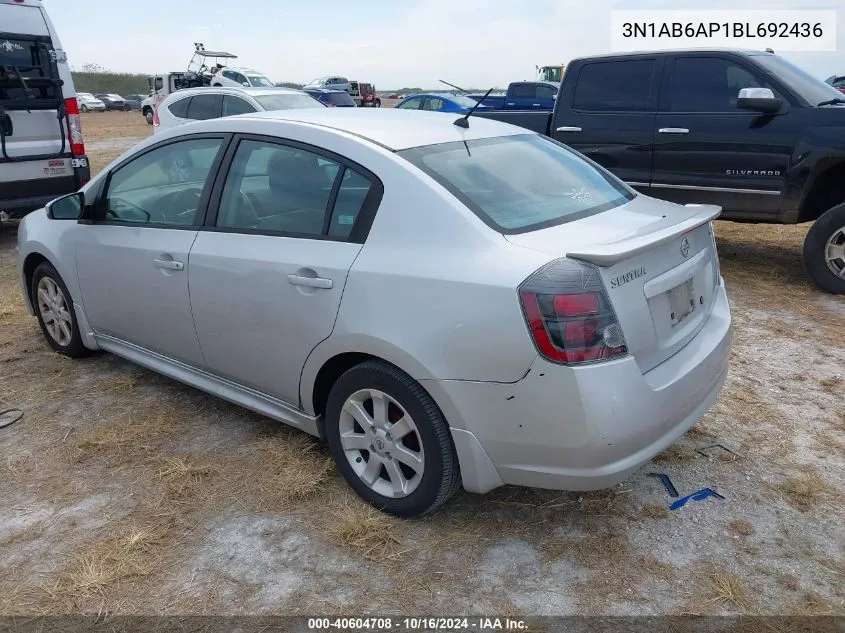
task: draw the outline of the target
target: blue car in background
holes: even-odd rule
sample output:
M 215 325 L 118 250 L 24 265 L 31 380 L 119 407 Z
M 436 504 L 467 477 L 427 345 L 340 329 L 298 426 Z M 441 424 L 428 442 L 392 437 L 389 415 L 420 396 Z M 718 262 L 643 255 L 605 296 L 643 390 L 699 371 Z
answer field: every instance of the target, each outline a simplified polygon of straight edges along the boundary
M 302 90 L 328 107 L 355 107 L 356 104 L 352 98 L 346 91 L 342 90 L 319 88 L 311 88 L 305 87 Z
M 401 109 L 414 109 L 458 113 L 465 113 L 478 104 L 476 101 L 466 96 L 447 93 L 425 93 L 408 95 L 394 107 Z M 485 105 L 479 105 L 477 110 L 485 110 L 492 109 Z

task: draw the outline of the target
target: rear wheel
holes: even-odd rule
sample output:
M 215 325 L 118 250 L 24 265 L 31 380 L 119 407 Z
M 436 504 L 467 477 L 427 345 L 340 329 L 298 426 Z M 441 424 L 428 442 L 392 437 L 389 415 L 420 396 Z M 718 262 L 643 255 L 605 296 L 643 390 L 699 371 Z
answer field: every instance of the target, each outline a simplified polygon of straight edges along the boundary
M 74 358 L 87 356 L 90 352 L 83 344 L 70 293 L 55 268 L 49 262 L 42 262 L 34 271 L 30 285 L 32 299 L 39 325 L 50 347 L 56 352 Z
M 381 103 L 380 99 L 376 99 L 374 103 L 374 105 L 376 108 L 380 108 L 381 107 Z
M 460 484 L 458 461 L 447 424 L 436 404 L 419 383 L 397 368 L 381 361 L 367 361 L 349 370 L 340 377 L 331 390 L 326 409 L 326 434 L 333 457 L 342 475 L 359 496 L 372 505 L 393 515 L 404 517 L 422 516 L 435 510 L 453 496 Z
M 823 289 L 832 294 L 845 294 L 845 202 L 832 208 L 815 221 L 805 237 L 803 253 L 806 268 L 814 282 Z

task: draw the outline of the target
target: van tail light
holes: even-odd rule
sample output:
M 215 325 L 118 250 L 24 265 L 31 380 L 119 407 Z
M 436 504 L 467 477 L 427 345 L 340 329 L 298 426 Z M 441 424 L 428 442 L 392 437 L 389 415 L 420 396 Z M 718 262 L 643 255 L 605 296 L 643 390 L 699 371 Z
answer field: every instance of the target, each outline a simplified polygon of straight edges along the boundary
M 627 347 L 622 329 L 607 295 L 598 270 L 591 265 L 568 259 L 561 259 L 547 265 L 535 273 L 520 286 L 519 295 L 526 321 L 533 340 L 540 354 L 549 361 L 567 365 L 573 365 L 611 359 L 627 354 Z
M 65 99 L 65 109 L 68 116 L 68 122 L 69 126 L 68 133 L 68 138 L 70 145 L 72 155 L 80 157 L 85 155 L 85 149 L 78 102 L 75 97 Z
M 160 121 L 157 109 L 157 107 L 153 109 L 153 126 L 155 127 L 159 127 L 160 125 Z

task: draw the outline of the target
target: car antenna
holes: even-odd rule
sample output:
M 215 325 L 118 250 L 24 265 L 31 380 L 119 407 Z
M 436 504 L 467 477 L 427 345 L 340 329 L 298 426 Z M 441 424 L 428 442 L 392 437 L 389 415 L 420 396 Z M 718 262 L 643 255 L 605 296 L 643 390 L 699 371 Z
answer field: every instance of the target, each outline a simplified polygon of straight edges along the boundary
M 479 107 L 484 99 L 486 99 L 493 90 L 492 86 L 478 102 L 468 111 L 466 115 L 455 120 L 453 124 L 457 126 L 465 129 L 469 129 L 469 124 L 468 120 L 470 116 L 474 113 L 475 109 Z
M 455 85 L 450 83 L 443 80 L 437 80 L 446 85 L 456 89 L 462 92 L 468 92 L 468 91 Z

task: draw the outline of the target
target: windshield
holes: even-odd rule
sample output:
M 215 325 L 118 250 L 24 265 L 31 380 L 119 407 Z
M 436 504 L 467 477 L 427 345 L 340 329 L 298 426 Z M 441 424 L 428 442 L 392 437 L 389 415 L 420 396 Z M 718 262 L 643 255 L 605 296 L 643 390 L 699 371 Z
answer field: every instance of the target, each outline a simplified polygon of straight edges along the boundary
M 558 67 L 543 67 L 540 72 L 539 79 L 541 81 L 547 81 L 559 83 L 561 81 L 562 69 Z
M 811 75 L 802 69 L 781 57 L 769 54 L 761 55 L 753 56 L 757 62 L 794 91 L 811 105 L 838 98 L 843 98 L 843 94 L 825 82 Z
M 253 95 L 253 98 L 260 104 L 263 109 L 268 111 L 277 110 L 285 110 L 303 108 L 325 107 L 323 105 L 306 94 L 289 93 L 287 94 L 259 95 Z
M 248 75 L 248 79 L 251 85 L 255 87 L 274 87 L 274 84 L 267 78 L 263 76 L 257 75 Z
M 107 97 L 116 100 L 120 100 L 123 98 L 119 95 L 115 94 L 108 94 Z
M 593 165 L 561 144 L 540 135 L 528 134 L 425 146 L 397 152 L 403 157 L 432 177 L 457 197 L 491 227 L 503 233 L 520 233 L 547 227 L 617 207 L 634 198 L 636 194 L 607 172 Z
M 93 100 L 95 99 L 92 94 L 88 93 L 77 93 L 77 99 L 86 100 Z

